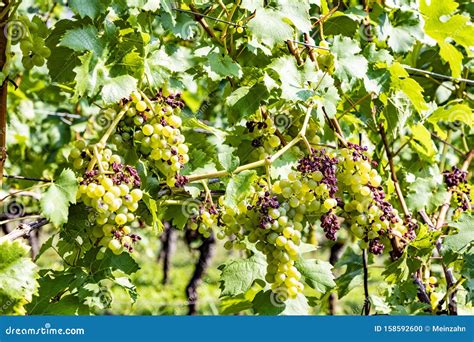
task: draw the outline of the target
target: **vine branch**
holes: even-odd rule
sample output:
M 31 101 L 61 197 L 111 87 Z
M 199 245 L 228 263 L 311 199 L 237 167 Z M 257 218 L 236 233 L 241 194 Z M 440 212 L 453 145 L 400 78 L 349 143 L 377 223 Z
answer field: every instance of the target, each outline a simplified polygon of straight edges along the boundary
M 4 236 L 0 237 L 0 244 L 6 241 L 8 241 L 12 242 L 17 239 L 20 238 L 27 236 L 33 231 L 40 228 L 48 223 L 48 219 L 43 218 L 39 220 L 29 224 L 24 223 L 19 225 L 19 227 L 12 231 L 8 234 Z
M 301 141 L 303 136 L 305 136 L 311 113 L 314 105 L 310 105 L 307 110 L 302 128 L 296 137 L 294 138 L 287 144 L 268 159 L 267 158 L 243 165 L 237 168 L 231 173 L 225 170 L 213 172 L 208 173 L 200 175 L 192 175 L 187 177 L 189 182 L 193 182 L 206 179 L 213 178 L 219 178 L 226 177 L 232 174 L 237 174 L 243 171 L 265 166 L 268 163 L 273 163 L 285 153 L 292 147 Z
M 28 177 L 12 175 L 3 175 L 3 177 L 9 179 L 21 180 L 30 181 L 41 182 L 50 183 L 54 181 L 50 180 L 41 178 Z
M 389 145 L 386 133 L 382 122 L 379 125 L 379 132 L 381 136 L 385 149 L 390 168 L 390 172 L 392 180 L 394 183 L 395 190 L 399 201 L 405 216 L 410 216 L 410 212 L 407 205 L 402 191 L 399 183 L 395 168 L 394 160 L 393 159 L 393 155 Z
M 8 82 L 6 77 L 0 88 L 0 174 L 4 175 L 3 174 L 4 168 L 4 164 L 6 160 L 7 156 L 6 145 L 6 133 L 7 111 L 7 102 Z M 8 38 L 6 32 L 1 32 L 0 37 L 0 70 L 4 71 L 3 70 L 7 62 Z M 8 23 L 9 17 L 9 10 L 10 0 L 3 0 L 3 5 L 4 3 L 6 9 L 8 9 L 2 17 L 0 23 L 1 28 Z M 2 183 L 4 178 L 0 178 L 0 186 Z
M 371 306 L 369 291 L 368 282 L 368 259 L 367 250 L 365 247 L 362 252 L 363 252 L 362 256 L 363 264 L 364 285 L 364 298 L 365 296 L 362 312 L 363 315 L 369 315 Z
M 441 263 L 446 280 L 448 293 L 450 288 L 452 288 L 456 282 L 451 268 L 448 268 L 444 262 L 441 257 L 442 242 L 441 236 L 436 242 L 436 250 L 435 257 L 440 257 L 441 259 Z M 448 312 L 453 315 L 457 315 L 457 304 L 456 299 L 457 291 L 455 288 L 450 294 L 448 298 Z M 434 230 L 435 228 L 431 220 L 428 215 L 424 210 L 420 210 L 419 213 L 423 220 L 428 226 L 430 230 Z

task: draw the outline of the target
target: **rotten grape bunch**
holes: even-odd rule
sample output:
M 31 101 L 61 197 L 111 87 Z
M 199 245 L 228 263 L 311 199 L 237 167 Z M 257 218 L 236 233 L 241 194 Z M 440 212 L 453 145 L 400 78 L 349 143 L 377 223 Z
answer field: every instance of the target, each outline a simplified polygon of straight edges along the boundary
M 57 1 L 48 9 L 48 1 L 9 1 L 1 9 L 0 63 L 2 68 L 0 107 L 0 169 L 3 174 L 0 255 L 0 314 L 183 314 L 185 305 L 189 314 L 391 314 L 473 314 L 473 212 L 472 161 L 474 157 L 473 62 L 474 31 L 468 1 L 290 1 L 173 1 L 173 7 L 166 1 Z

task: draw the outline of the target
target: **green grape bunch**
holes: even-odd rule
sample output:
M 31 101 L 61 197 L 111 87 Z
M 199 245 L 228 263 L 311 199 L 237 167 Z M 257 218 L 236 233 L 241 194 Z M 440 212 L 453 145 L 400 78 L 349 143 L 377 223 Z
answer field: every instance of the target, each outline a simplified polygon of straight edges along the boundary
M 382 185 L 382 178 L 374 167 L 377 163 L 371 162 L 367 154 L 367 147 L 363 147 L 356 144 L 349 143 L 347 148 L 341 149 L 340 154 L 339 163 L 340 167 L 339 172 L 339 182 L 341 186 L 341 190 L 347 194 L 344 206 L 345 215 L 351 231 L 357 238 L 361 239 L 361 247 L 364 248 L 368 247 L 373 254 L 381 254 L 383 251 L 388 240 L 384 238 L 394 234 L 405 237 L 411 240 L 415 237 L 414 229 L 416 228 L 416 223 L 405 225 L 398 212 L 387 200 Z
M 27 69 L 31 69 L 35 66 L 39 67 L 44 65 L 46 59 L 50 57 L 52 51 L 45 45 L 45 40 L 48 34 L 48 30 L 42 20 L 36 16 L 31 20 L 26 15 L 22 15 L 7 23 L 4 32 L 14 45 L 15 44 L 19 43 L 20 49 L 22 53 L 22 64 Z
M 134 167 L 122 163 L 121 157 L 115 154 L 109 149 L 104 149 L 100 154 L 100 160 L 95 161 L 98 165 L 89 170 L 85 168 L 84 160 L 90 162 L 90 155 L 84 151 L 86 142 L 78 140 L 70 154 L 70 160 L 77 171 L 80 175 L 78 179 L 79 183 L 78 201 L 93 209 L 88 220 L 94 224 L 91 233 L 91 240 L 103 248 L 107 247 L 115 254 L 120 254 L 124 251 L 132 252 L 134 243 L 140 240 L 140 236 L 132 233 L 132 228 L 139 228 L 141 224 L 136 214 L 143 194 L 140 188 L 141 181 L 137 171 Z
M 206 203 L 202 203 L 190 219 L 188 223 L 188 228 L 194 231 L 198 231 L 204 238 L 209 238 L 213 230 L 217 229 L 219 221 L 219 213 L 215 205 L 209 202 L 204 202 Z
M 185 138 L 181 131 L 182 123 L 180 113 L 184 105 L 180 98 L 180 94 L 172 94 L 165 96 L 161 90 L 155 98 L 148 101 L 142 97 L 141 93 L 132 93 L 132 104 L 129 108 L 126 114 L 127 118 L 122 121 L 118 131 L 113 137 L 113 141 L 117 145 L 124 141 L 133 141 L 139 153 L 146 158 L 165 176 L 167 185 L 171 187 L 178 186 L 182 183 L 179 172 L 189 160 L 188 152 L 189 148 L 185 142 Z
M 246 127 L 248 131 L 252 138 L 251 146 L 255 148 L 252 154 L 256 159 L 263 159 L 274 152 L 274 150 L 280 146 L 281 142 L 280 138 L 276 135 L 277 127 L 274 122 L 272 118 L 268 116 L 261 121 L 256 120 L 254 121 L 250 120 L 246 122 Z
M 280 202 L 277 195 L 272 195 L 265 184 L 260 184 L 254 196 L 239 204 L 236 208 L 224 207 L 222 216 L 223 230 L 217 236 L 221 239 L 228 235 L 229 239 L 224 246 L 228 249 L 234 248 L 245 249 L 246 241 L 255 245 L 256 249 L 264 254 L 267 260 L 267 273 L 265 279 L 271 286 L 272 291 L 283 298 L 294 298 L 305 289 L 301 281 L 301 273 L 295 268 L 295 262 L 299 257 L 299 246 L 301 242 L 301 235 L 302 225 L 288 216 L 290 212 L 294 216 L 302 212 L 297 212 L 286 202 Z

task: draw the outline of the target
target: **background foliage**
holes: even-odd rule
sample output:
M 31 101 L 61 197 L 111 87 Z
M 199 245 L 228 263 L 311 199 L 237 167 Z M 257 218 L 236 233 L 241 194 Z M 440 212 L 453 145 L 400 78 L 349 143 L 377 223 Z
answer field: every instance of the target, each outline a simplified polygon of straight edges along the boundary
M 471 1 L 397 0 L 376 1 L 278 0 L 198 1 L 144 0 L 26 0 L 3 2 L 2 25 L 5 35 L 2 89 L 9 89 L 2 106 L 8 125 L 2 130 L 8 153 L 4 166 L 2 227 L 5 234 L 0 240 L 0 314 L 235 314 L 467 314 L 472 313 L 473 288 L 474 234 L 470 192 L 471 160 L 474 155 L 473 75 L 474 29 L 471 19 L 474 9 Z M 286 179 L 310 147 L 340 153 L 348 142 L 368 147 L 368 153 L 382 179 L 386 198 L 406 222 L 412 222 L 416 234 L 410 239 L 390 236 L 399 246 L 386 239 L 384 255 L 366 255 L 367 245 L 343 221 L 335 242 L 326 238 L 319 218 L 306 218 L 300 257 L 295 263 L 305 283 L 304 295 L 282 301 L 276 297 L 265 280 L 267 260 L 248 240 L 228 251 L 214 236 L 222 228 L 216 227 L 212 235 L 192 233 L 188 227 L 195 210 L 210 196 L 223 207 L 237 207 L 251 197 L 255 183 L 261 179 L 275 181 Z M 151 98 L 161 89 L 167 94 L 180 93 L 185 106 L 181 115 L 190 160 L 180 172 L 190 182 L 179 188 L 141 152 L 137 141 L 127 148 L 115 133 L 106 145 L 139 171 L 144 195 L 138 211 L 141 217 L 140 240 L 133 253 L 114 254 L 84 247 L 94 224 L 85 205 L 75 201 L 79 183 L 70 156 L 74 141 L 85 139 L 92 147 L 115 122 L 118 103 L 140 90 Z M 250 132 L 246 123 L 268 119 L 276 128 L 280 146 L 258 151 L 253 144 L 259 134 L 267 140 L 268 131 Z M 445 171 L 465 173 L 462 189 L 449 183 Z M 30 51 L 23 46 L 25 40 L 35 43 Z M 276 155 L 269 168 L 263 160 Z M 460 210 L 463 197 L 469 204 Z

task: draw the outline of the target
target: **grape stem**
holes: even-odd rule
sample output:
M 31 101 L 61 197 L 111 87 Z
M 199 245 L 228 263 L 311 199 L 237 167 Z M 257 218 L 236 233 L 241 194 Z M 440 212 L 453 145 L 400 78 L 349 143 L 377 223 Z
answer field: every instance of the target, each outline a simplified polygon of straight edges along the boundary
M 142 97 L 143 101 L 145 101 L 145 102 L 150 110 L 151 110 L 154 115 L 158 114 L 156 113 L 152 102 L 142 90 L 138 90 L 139 93 Z
M 128 103 L 123 106 L 121 110 L 116 116 L 110 125 L 107 130 L 101 138 L 98 143 L 93 146 L 94 154 L 87 168 L 87 171 L 92 171 L 95 165 L 99 160 L 99 152 L 103 150 L 108 140 L 122 119 L 125 114 L 128 110 L 130 105 Z M 99 165 L 99 170 L 101 169 L 101 165 Z M 97 150 L 97 155 L 96 152 L 96 148 Z
M 237 168 L 231 173 L 225 170 L 213 172 L 208 173 L 200 175 L 193 175 L 187 176 L 189 182 L 193 182 L 206 179 L 213 178 L 219 178 L 226 177 L 231 175 L 240 173 L 244 171 L 261 167 L 265 166 L 267 163 L 272 164 L 292 147 L 301 141 L 306 132 L 309 121 L 313 107 L 313 104 L 309 105 L 305 115 L 304 123 L 298 135 L 294 138 L 286 145 L 269 158 L 262 159 L 255 162 L 249 163 L 241 166 Z
M 209 200 L 212 206 L 214 206 L 213 199 L 212 200 L 212 195 L 206 181 L 204 180 L 203 179 L 202 184 L 203 185 L 205 192 L 205 201 Z
M 335 118 L 329 118 L 329 117 L 324 106 L 322 108 L 323 114 L 324 112 L 325 117 L 333 131 L 334 134 L 341 144 L 346 147 L 348 146 L 347 143 L 346 139 L 345 139 L 341 128 L 337 119 Z

